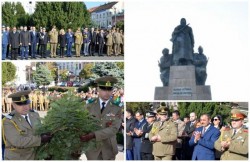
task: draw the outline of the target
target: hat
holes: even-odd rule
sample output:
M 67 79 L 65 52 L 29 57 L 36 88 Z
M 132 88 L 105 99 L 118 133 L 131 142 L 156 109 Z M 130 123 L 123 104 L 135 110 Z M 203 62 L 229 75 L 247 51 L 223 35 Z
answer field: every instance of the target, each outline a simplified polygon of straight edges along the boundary
M 168 108 L 165 106 L 160 106 L 157 110 L 157 114 L 162 115 L 167 115 L 168 113 Z
M 114 84 L 117 83 L 117 79 L 111 76 L 106 76 L 99 78 L 94 81 L 97 83 L 98 87 L 109 87 L 113 88 Z
M 146 117 L 155 117 L 156 115 L 156 113 L 152 111 L 150 111 L 146 113 Z
M 231 120 L 239 120 L 243 119 L 247 117 L 247 114 L 246 113 L 241 111 L 238 109 L 232 109 L 231 112 Z
M 30 94 L 31 90 L 26 90 L 24 91 L 20 91 L 16 93 L 11 94 L 7 97 L 10 98 L 12 98 L 12 101 L 18 105 L 25 105 L 30 103 L 29 98 L 29 92 Z

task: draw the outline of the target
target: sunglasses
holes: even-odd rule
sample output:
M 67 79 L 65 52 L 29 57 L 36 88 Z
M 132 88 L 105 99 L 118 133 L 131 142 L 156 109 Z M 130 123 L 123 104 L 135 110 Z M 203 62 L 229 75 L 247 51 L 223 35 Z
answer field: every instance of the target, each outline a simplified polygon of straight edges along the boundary
M 220 120 L 218 119 L 212 119 L 215 121 Z

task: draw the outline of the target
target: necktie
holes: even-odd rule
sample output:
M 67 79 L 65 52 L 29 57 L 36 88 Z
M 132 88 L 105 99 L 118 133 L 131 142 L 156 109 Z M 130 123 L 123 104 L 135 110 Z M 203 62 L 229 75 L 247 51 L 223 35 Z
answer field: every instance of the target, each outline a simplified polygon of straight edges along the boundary
M 28 117 L 29 116 L 25 115 L 25 119 L 30 126 L 32 127 L 28 119 Z
M 235 136 L 236 132 L 236 129 L 233 129 L 233 133 L 232 137 Z
M 101 114 L 105 108 L 105 104 L 107 103 L 103 102 L 102 103 Z

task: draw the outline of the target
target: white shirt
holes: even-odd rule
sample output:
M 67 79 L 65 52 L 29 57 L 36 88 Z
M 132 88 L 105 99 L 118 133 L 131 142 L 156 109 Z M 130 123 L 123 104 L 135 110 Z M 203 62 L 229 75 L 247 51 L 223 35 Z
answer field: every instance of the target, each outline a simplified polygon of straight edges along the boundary
M 99 97 L 100 109 L 102 109 L 102 103 L 105 102 L 105 105 L 104 105 L 106 108 L 108 101 L 109 103 L 109 100 L 105 101 L 104 101 L 100 98 Z
M 20 115 L 26 120 L 25 117 L 26 115 L 31 126 L 31 122 L 28 114 L 24 115 Z

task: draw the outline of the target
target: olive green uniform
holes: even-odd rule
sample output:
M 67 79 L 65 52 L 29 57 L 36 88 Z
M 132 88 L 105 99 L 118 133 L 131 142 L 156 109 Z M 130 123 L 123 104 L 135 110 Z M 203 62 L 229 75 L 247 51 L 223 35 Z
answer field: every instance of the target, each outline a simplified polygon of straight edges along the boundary
M 159 142 L 154 142 L 153 145 L 153 154 L 155 158 L 155 160 L 172 160 L 172 157 L 175 153 L 176 144 L 177 136 L 177 127 L 175 123 L 170 120 L 168 120 L 164 122 L 157 121 L 159 122 L 155 122 L 149 134 L 149 138 L 150 140 L 153 136 L 158 135 L 161 137 L 161 141 Z
M 222 131 L 221 134 L 220 138 L 215 142 L 215 149 L 222 152 L 221 160 L 248 160 L 248 131 L 242 128 L 234 135 L 233 134 L 233 129 L 226 131 Z M 223 141 L 230 141 L 230 144 L 228 149 L 222 150 L 221 143 Z
M 29 117 L 32 127 L 30 126 L 23 116 L 12 110 L 11 114 L 8 115 L 3 119 L 2 124 L 3 124 L 2 131 L 4 141 L 6 149 L 5 150 L 4 159 L 7 160 L 34 160 L 35 156 L 35 148 L 41 144 L 41 138 L 39 135 L 37 136 L 34 135 L 36 125 L 41 123 L 40 119 L 39 114 L 33 111 L 28 112 Z
M 118 131 L 121 125 L 121 108 L 109 101 L 106 106 L 102 113 L 101 112 L 99 98 L 98 98 L 91 103 L 86 105 L 86 107 L 89 111 L 91 115 L 92 115 L 100 122 L 100 126 L 103 128 L 99 130 L 94 132 L 96 138 L 94 139 L 98 142 L 101 142 L 101 145 L 94 149 L 87 152 L 86 153 L 87 159 L 90 160 L 115 160 L 115 157 L 118 153 L 117 143 L 116 138 L 116 134 Z

